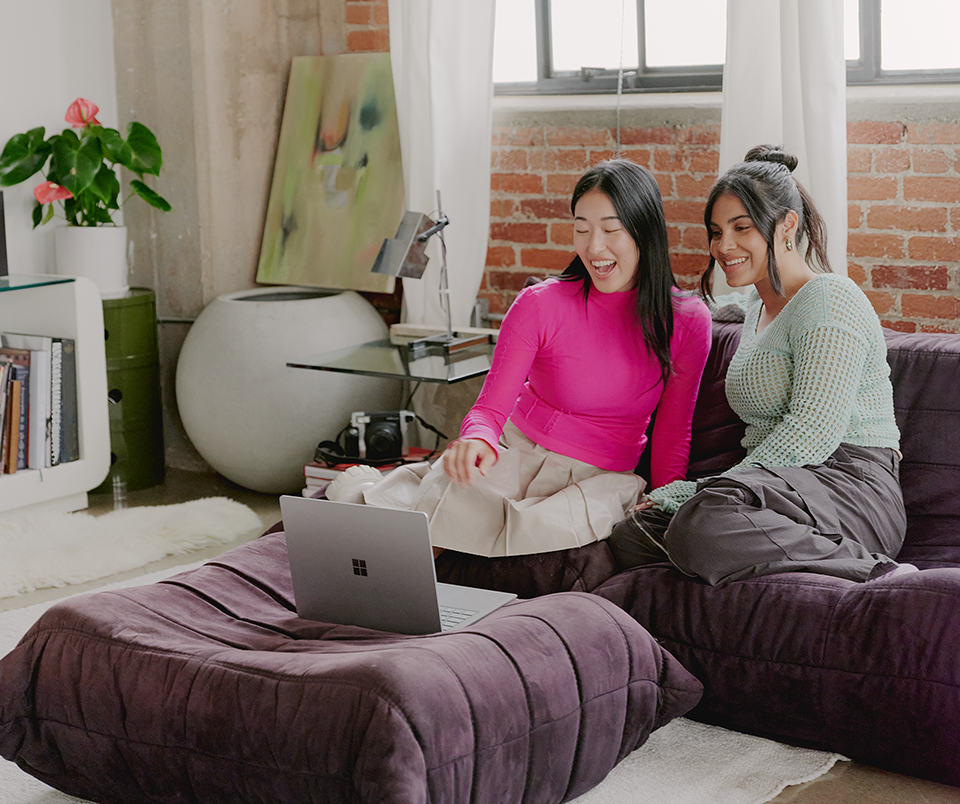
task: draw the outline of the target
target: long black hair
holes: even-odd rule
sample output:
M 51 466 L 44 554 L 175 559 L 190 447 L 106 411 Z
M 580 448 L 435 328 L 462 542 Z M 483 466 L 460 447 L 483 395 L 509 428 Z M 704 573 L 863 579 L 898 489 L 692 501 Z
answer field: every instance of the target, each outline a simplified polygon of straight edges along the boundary
M 657 359 L 661 368 L 661 380 L 665 383 L 671 372 L 670 344 L 674 325 L 673 293 L 678 287 L 670 265 L 667 230 L 659 187 L 650 171 L 627 159 L 614 159 L 595 164 L 577 182 L 571 200 L 571 211 L 576 215 L 576 207 L 582 195 L 597 189 L 610 199 L 621 223 L 637 245 L 639 258 L 636 276 L 636 293 L 635 314 L 641 325 L 646 347 Z M 585 300 L 589 294 L 592 283 L 587 269 L 578 255 L 559 278 L 581 282 Z
M 796 156 L 784 150 L 782 146 L 760 145 L 749 150 L 743 162 L 733 165 L 714 185 L 709 194 L 704 214 L 704 222 L 709 240 L 711 236 L 711 222 L 714 203 L 722 195 L 732 195 L 740 202 L 768 245 L 768 275 L 771 286 L 777 295 L 784 296 L 784 291 L 774 252 L 774 242 L 776 227 L 792 209 L 799 217 L 796 240 L 798 250 L 802 239 L 806 239 L 805 262 L 823 272 L 831 272 L 826 249 L 826 227 L 810 196 L 792 174 L 798 163 Z M 716 262 L 711 254 L 708 266 L 700 281 L 701 294 L 706 298 L 711 298 L 710 285 Z

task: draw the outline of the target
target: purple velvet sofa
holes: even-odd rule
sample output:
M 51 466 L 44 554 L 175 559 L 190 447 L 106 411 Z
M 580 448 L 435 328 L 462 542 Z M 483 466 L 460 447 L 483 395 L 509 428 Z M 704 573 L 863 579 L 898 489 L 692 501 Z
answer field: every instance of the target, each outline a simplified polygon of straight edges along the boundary
M 663 565 L 622 572 L 594 590 L 627 610 L 705 684 L 704 698 L 691 715 L 700 720 L 793 743 L 833 750 L 867 764 L 960 786 L 960 424 L 960 335 L 886 333 L 902 450 L 901 479 L 909 525 L 900 560 L 917 565 L 920 573 L 862 584 L 806 573 L 781 574 L 712 587 Z M 722 394 L 722 374 L 739 341 L 739 325 L 715 325 L 714 349 L 699 401 L 691 473 L 702 477 L 738 459 L 739 425 Z
M 713 587 L 685 576 L 665 564 L 618 572 L 605 544 L 544 556 L 484 563 L 445 552 L 437 562 L 442 578 L 512 590 L 524 595 L 571 588 L 595 593 L 627 610 L 704 684 L 704 696 L 689 717 L 791 743 L 835 751 L 867 764 L 960 786 L 960 335 L 886 333 L 902 450 L 901 479 L 908 517 L 908 532 L 899 559 L 919 566 L 921 573 L 863 584 L 802 572 L 780 574 Z M 690 477 L 710 476 L 740 460 L 743 425 L 727 405 L 723 390 L 726 367 L 739 342 L 740 324 L 714 324 L 714 345 L 702 383 L 694 424 Z

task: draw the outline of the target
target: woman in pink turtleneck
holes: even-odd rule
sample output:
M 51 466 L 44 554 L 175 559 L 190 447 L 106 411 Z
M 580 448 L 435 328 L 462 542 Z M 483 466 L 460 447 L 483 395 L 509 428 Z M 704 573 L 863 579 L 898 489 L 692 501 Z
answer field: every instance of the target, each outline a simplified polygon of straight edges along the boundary
M 636 504 L 645 482 L 633 471 L 646 445 L 649 420 L 657 412 L 651 438 L 651 483 L 655 488 L 686 476 L 695 399 L 711 343 L 711 317 L 704 303 L 678 289 L 670 267 L 666 228 L 659 189 L 649 170 L 621 158 L 596 165 L 579 180 L 572 197 L 576 257 L 564 274 L 522 290 L 503 321 L 491 368 L 478 399 L 463 421 L 460 435 L 432 469 L 422 464 L 409 507 L 429 513 L 434 547 L 488 556 L 518 555 L 564 549 L 607 538 L 613 526 Z M 408 469 L 398 470 L 363 495 L 367 504 L 398 505 Z

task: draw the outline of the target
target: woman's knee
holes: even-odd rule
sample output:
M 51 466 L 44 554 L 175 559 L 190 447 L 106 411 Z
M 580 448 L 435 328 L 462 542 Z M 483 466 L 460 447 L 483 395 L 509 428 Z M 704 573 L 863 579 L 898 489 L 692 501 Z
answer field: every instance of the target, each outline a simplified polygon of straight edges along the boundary
M 699 575 L 705 567 L 702 560 L 707 552 L 707 541 L 717 539 L 717 531 L 705 527 L 701 514 L 701 508 L 698 499 L 694 498 L 682 505 L 674 516 L 664 536 L 664 544 L 671 563 L 683 572 L 690 575 Z
M 730 553 L 731 541 L 724 534 L 732 534 L 743 527 L 743 508 L 750 505 L 752 492 L 736 484 L 730 486 L 719 484 L 703 489 L 679 508 L 665 534 L 664 543 L 671 562 L 683 573 L 700 577 L 712 583 L 738 569 L 738 564 L 747 559 Z
M 670 520 L 668 516 L 651 509 L 647 511 L 635 512 L 614 526 L 607 542 L 617 564 L 624 569 L 632 567 L 667 561 L 668 557 L 663 547 L 663 534 Z

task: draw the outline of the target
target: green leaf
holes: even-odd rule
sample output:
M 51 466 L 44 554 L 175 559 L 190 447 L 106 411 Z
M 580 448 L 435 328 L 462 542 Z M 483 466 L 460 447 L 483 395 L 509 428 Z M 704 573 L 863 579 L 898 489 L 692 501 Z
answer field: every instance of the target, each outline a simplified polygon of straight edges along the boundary
M 62 136 L 54 142 L 50 178 L 68 189 L 75 196 L 79 196 L 93 181 L 102 164 L 102 148 L 99 140 L 96 136 L 86 137 L 79 141 L 74 134 L 73 138 Z
M 139 174 L 147 173 L 153 175 L 159 175 L 162 163 L 162 156 L 160 147 L 153 133 L 145 126 L 137 122 L 130 122 L 127 130 L 128 134 L 127 143 L 132 151 L 132 157 L 130 163 L 122 162 L 126 167 Z
M 48 206 L 46 211 L 43 216 L 42 220 L 40 222 L 41 224 L 45 224 L 51 220 L 54 216 L 54 207 L 52 203 L 48 205 Z
M 12 186 L 24 181 L 42 168 L 51 152 L 51 145 L 44 141 L 44 127 L 38 127 L 25 133 L 13 136 L 6 144 L 0 157 L 0 186 Z
M 42 206 L 39 202 L 35 202 L 32 212 L 33 228 L 36 228 L 44 222 L 42 219 L 43 213 Z M 52 205 L 49 206 L 52 210 Z
M 88 225 L 94 225 L 102 223 L 108 224 L 112 223 L 112 219 L 108 211 L 104 208 L 100 206 L 93 206 L 88 212 L 88 221 L 92 222 Z
M 59 134 L 51 135 L 48 141 L 51 145 L 55 145 L 57 141 L 62 140 L 69 144 L 74 148 L 79 147 L 80 139 L 78 135 L 71 129 L 65 129 Z
M 119 209 L 118 200 L 120 188 L 119 182 L 113 169 L 102 163 L 88 190 L 108 208 L 113 209 Z
M 65 217 L 68 223 L 72 225 L 80 225 L 77 219 L 77 215 L 79 211 L 76 199 L 66 199 L 64 202 L 64 207 Z
M 131 186 L 134 191 L 150 205 L 162 211 L 171 211 L 172 207 L 168 202 L 145 184 L 138 180 L 131 180 Z
M 131 148 L 115 129 L 100 129 L 99 136 L 103 147 L 104 155 L 110 162 L 132 169 L 133 152 Z

